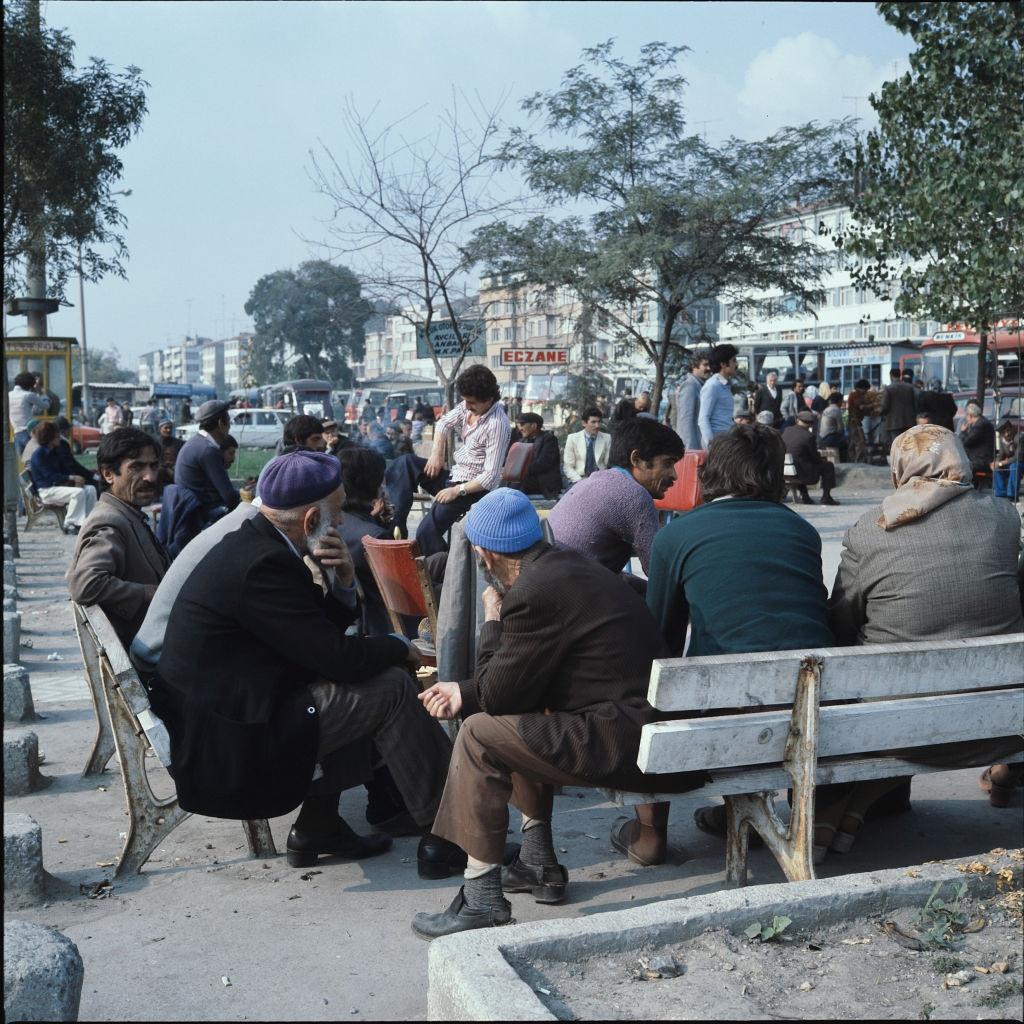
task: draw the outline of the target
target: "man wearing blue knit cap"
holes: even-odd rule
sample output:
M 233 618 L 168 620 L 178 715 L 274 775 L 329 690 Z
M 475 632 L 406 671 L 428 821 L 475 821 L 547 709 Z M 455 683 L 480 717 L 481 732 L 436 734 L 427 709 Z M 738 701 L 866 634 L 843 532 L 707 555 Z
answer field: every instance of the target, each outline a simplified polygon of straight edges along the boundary
M 415 823 L 426 832 L 433 820 L 443 787 L 451 746 L 442 728 L 422 712 L 408 668 L 416 659 L 404 637 L 346 637 L 345 630 L 357 617 L 351 555 L 336 531 L 345 497 L 337 458 L 304 449 L 276 458 L 261 480 L 259 511 L 209 548 L 182 583 L 171 608 L 152 687 L 153 710 L 165 721 L 171 738 L 171 770 L 182 809 L 217 817 L 251 819 L 277 817 L 303 804 L 287 841 L 289 865 L 310 866 L 323 854 L 359 858 L 384 852 L 392 841 L 386 836 L 359 836 L 337 815 L 340 792 L 369 779 L 371 745 L 389 769 Z M 330 584 L 327 593 L 313 582 L 303 557 L 312 558 Z M 446 843 L 433 839 L 449 863 L 453 859 Z
M 464 527 L 490 585 L 484 594 L 485 621 L 480 631 L 475 677 L 463 683 L 439 682 L 419 695 L 426 709 L 437 718 L 463 717 L 433 833 L 468 853 L 463 887 L 445 912 L 416 914 L 412 929 L 424 939 L 511 922 L 511 905 L 502 893 L 531 893 L 541 904 L 564 901 L 569 877 L 557 860 L 550 832 L 554 785 L 603 786 L 636 791 L 646 785 L 636 764 L 641 728 L 656 717 L 645 697 L 653 658 L 667 655 L 662 636 L 642 598 L 614 572 L 574 551 L 555 549 L 543 541 L 539 518 L 525 494 L 503 487 L 482 498 L 469 512 Z M 502 869 L 509 802 L 523 813 L 523 844 L 516 861 Z M 704 774 L 661 776 L 658 783 L 680 792 L 703 784 Z

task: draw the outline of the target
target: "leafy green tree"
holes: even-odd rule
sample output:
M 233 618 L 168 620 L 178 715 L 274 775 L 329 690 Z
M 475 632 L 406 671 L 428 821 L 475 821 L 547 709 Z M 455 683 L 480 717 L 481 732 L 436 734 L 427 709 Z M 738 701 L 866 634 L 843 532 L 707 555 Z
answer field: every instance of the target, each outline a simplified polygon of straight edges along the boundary
M 43 238 L 50 295 L 62 297 L 68 276 L 79 271 L 79 246 L 84 277 L 93 282 L 111 273 L 124 278 L 127 251 L 121 231 L 126 223 L 112 194 L 123 170 L 117 152 L 138 132 L 146 111 L 145 87 L 139 68 L 131 66 L 119 73 L 94 56 L 81 71 L 74 65 L 74 43 L 64 31 L 40 26 L 38 0 L 10 0 L 3 5 L 4 120 L 4 296 L 16 296 L 25 285 L 25 267 L 35 240 Z
M 728 300 L 734 321 L 744 322 L 754 307 L 753 291 L 783 291 L 797 308 L 810 312 L 823 299 L 819 283 L 828 266 L 824 251 L 808 238 L 762 230 L 766 222 L 817 201 L 834 198 L 843 182 L 837 165 L 851 127 L 845 122 L 784 128 L 763 141 L 748 143 L 732 137 L 717 148 L 686 132 L 683 99 L 685 79 L 673 70 L 687 48 L 654 41 L 643 47 L 636 65 L 618 59 L 610 41 L 582 51 L 586 62 L 565 73 L 560 90 L 525 98 L 522 109 L 540 118 L 540 133 L 514 128 L 501 152 L 501 162 L 521 169 L 531 190 L 548 206 L 582 205 L 586 211 L 559 221 L 541 215 L 522 224 L 496 223 L 478 230 L 468 251 L 494 271 L 517 271 L 552 290 L 565 285 L 576 291 L 585 310 L 599 313 L 619 342 L 634 345 L 646 353 L 655 368 L 654 403 L 660 401 L 667 359 L 683 328 L 695 328 L 694 308 L 703 300 Z
M 350 269 L 321 260 L 303 262 L 296 270 L 282 270 L 264 276 L 256 283 L 244 308 L 254 321 L 255 334 L 245 370 L 255 384 L 268 384 L 287 376 L 328 379 L 339 386 L 348 386 L 353 378 L 347 361 L 362 359 L 365 346 L 364 325 L 372 312 L 371 304 L 362 296 L 359 279 Z
M 1020 165 L 1024 148 L 1024 7 L 1019 3 L 886 3 L 876 4 L 886 21 L 915 40 L 909 71 L 870 98 L 880 123 L 856 148 L 850 163 L 859 186 L 853 205 L 855 223 L 843 240 L 848 251 L 859 259 L 854 279 L 883 296 L 895 296 L 896 309 L 905 314 L 973 325 L 983 337 L 979 352 L 978 395 L 983 396 L 987 333 L 998 319 L 1024 314 L 1024 176 Z
M 89 381 L 107 383 L 133 382 L 137 380 L 137 373 L 121 365 L 121 355 L 117 347 L 107 350 L 89 347 L 88 354 Z M 72 359 L 72 380 L 81 381 L 81 350 L 75 350 Z

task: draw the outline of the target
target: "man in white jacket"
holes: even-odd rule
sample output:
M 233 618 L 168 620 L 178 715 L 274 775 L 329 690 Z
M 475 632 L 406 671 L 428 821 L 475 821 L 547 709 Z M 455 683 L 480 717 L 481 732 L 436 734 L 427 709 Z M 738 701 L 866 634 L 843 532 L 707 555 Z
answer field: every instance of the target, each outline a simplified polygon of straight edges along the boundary
M 570 486 L 588 476 L 594 471 L 607 468 L 610 445 L 610 435 L 601 432 L 602 414 L 598 408 L 592 407 L 585 410 L 582 415 L 583 430 L 567 435 L 563 458 L 563 467 Z

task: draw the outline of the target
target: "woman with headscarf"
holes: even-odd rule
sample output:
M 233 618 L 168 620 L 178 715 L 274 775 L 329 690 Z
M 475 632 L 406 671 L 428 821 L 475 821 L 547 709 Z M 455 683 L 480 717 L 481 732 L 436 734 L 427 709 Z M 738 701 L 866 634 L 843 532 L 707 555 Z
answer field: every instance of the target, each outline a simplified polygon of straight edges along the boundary
M 893 441 L 891 470 L 894 492 L 858 520 L 845 535 L 841 561 L 830 601 L 830 624 L 839 645 L 876 644 L 971 638 L 1024 631 L 1017 575 L 1021 520 L 1013 505 L 973 488 L 971 466 L 958 436 L 935 424 L 922 424 L 905 431 Z M 909 809 L 909 779 L 885 779 L 846 786 L 821 787 L 816 817 L 815 854 L 820 861 L 828 850 L 848 852 L 868 810 L 883 797 L 900 809 Z M 958 767 L 958 760 L 977 762 L 978 743 L 971 752 L 950 750 L 949 767 Z M 1001 747 L 992 751 L 993 760 L 1010 753 Z M 946 763 L 930 756 L 929 764 Z
M 808 385 L 804 394 L 805 403 L 808 409 L 813 412 L 820 415 L 825 409 L 827 404 L 825 400 L 821 395 L 818 387 L 814 385 Z

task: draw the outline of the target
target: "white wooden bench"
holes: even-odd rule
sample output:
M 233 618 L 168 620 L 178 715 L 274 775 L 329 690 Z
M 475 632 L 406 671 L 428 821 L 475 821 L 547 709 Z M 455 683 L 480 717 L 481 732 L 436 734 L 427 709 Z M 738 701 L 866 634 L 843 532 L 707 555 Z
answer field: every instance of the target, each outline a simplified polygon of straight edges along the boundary
M 745 885 L 749 828 L 756 829 L 790 881 L 813 879 L 814 786 L 951 770 L 886 753 L 911 749 L 927 760 L 929 749 L 948 743 L 1018 737 L 1024 732 L 1024 633 L 977 639 L 655 660 L 647 699 L 657 710 L 697 716 L 644 726 L 637 765 L 652 777 L 652 793 L 605 792 L 622 805 L 673 800 L 673 795 L 656 792 L 658 773 L 706 770 L 713 780 L 699 793 L 724 797 L 728 820 L 726 882 L 731 885 Z M 786 825 L 774 808 L 774 792 L 792 787 L 792 814 Z M 982 749 L 976 766 L 989 764 Z M 1021 761 L 1021 754 L 1001 760 Z
M 97 738 L 82 776 L 101 774 L 116 749 L 120 764 L 129 816 L 127 835 L 113 876 L 139 872 L 154 850 L 191 813 L 181 809 L 175 796 L 165 799 L 156 798 L 150 785 L 146 765 L 146 753 L 150 747 L 166 767 L 169 762 L 169 741 L 162 723 L 152 713 L 146 690 L 108 619 L 99 607 L 85 608 L 73 602 L 74 619 L 97 718 Z M 247 820 L 242 823 L 249 851 L 253 857 L 266 858 L 278 855 L 267 820 Z

